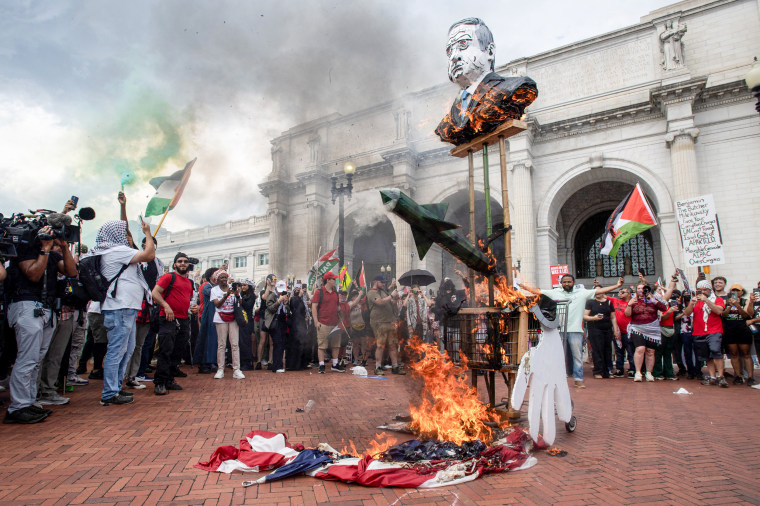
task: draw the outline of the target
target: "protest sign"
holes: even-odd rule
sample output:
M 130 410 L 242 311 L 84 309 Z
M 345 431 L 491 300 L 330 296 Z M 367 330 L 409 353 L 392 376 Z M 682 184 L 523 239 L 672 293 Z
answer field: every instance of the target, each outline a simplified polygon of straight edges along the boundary
M 684 253 L 684 260 L 688 266 L 705 266 L 725 263 L 725 259 L 720 229 L 712 194 L 708 194 L 695 198 L 676 201 L 676 210 Z
M 550 270 L 552 282 L 552 287 L 559 287 L 561 278 L 564 274 L 569 274 L 569 267 L 566 263 L 565 265 L 556 265 L 550 266 Z

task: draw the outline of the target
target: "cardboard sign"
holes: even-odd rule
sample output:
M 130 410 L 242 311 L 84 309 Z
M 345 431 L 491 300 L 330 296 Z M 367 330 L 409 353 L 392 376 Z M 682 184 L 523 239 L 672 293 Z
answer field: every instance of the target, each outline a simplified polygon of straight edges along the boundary
M 562 276 L 569 273 L 569 265 L 565 264 L 566 265 L 556 265 L 550 266 L 550 271 L 552 282 L 553 287 L 560 287 L 560 280 Z
M 726 263 L 725 259 L 720 229 L 712 194 L 708 194 L 696 198 L 676 201 L 676 210 L 684 253 L 685 261 L 688 266 L 706 266 Z

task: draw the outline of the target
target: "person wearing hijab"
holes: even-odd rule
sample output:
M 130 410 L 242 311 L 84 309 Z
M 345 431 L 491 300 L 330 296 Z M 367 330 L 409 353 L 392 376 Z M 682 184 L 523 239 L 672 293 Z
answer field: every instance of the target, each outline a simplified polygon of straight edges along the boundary
M 697 283 L 697 294 L 683 310 L 684 317 L 694 314 L 692 323 L 693 327 L 692 335 L 695 354 L 698 361 L 706 361 L 708 373 L 702 381 L 702 385 L 718 385 L 726 389 L 728 385 L 724 377 L 724 365 L 722 349 L 722 339 L 723 327 L 721 315 L 726 304 L 722 297 L 716 296 L 709 280 L 702 280 Z
M 240 302 L 242 310 L 246 318 L 246 324 L 239 327 L 239 341 L 241 361 L 241 371 L 253 370 L 254 366 L 253 357 L 253 349 L 255 341 L 254 326 L 254 308 L 257 302 L 257 298 L 253 281 L 244 278 L 241 282 Z
M 218 284 L 211 290 L 210 299 L 215 307 L 214 323 L 217 331 L 217 371 L 214 378 L 221 380 L 224 376 L 225 350 L 228 338 L 232 357 L 233 379 L 244 379 L 245 375 L 240 371 L 239 328 L 234 315 L 234 305 L 239 297 L 239 289 L 228 284 L 229 274 L 221 269 L 212 274 L 211 281 Z
M 213 274 L 216 272 L 216 268 L 210 268 L 205 271 L 203 277 L 204 281 L 199 288 L 200 308 L 200 329 L 194 352 L 193 362 L 199 366 L 198 374 L 208 374 L 214 371 L 216 361 L 217 339 L 217 333 L 213 320 L 215 313 L 215 306 L 211 303 L 210 298 L 211 290 L 216 285 L 212 281 Z

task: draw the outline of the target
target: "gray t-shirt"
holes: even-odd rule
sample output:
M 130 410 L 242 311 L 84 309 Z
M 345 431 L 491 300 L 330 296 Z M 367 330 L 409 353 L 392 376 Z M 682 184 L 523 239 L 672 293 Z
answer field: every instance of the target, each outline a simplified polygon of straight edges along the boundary
M 131 309 L 141 309 L 143 300 L 147 287 L 139 272 L 138 264 L 136 263 L 128 266 L 120 276 L 109 287 L 107 296 L 101 307 L 102 310 Z M 102 253 L 101 268 L 103 276 L 110 279 L 117 275 L 123 266 L 129 264 L 132 258 L 140 252 L 127 246 L 117 246 L 107 249 Z M 118 280 L 118 286 L 115 299 L 111 294 Z
M 569 301 L 568 307 L 567 324 L 567 332 L 583 332 L 583 317 L 586 301 L 595 298 L 596 289 L 583 289 L 575 287 L 570 293 L 560 287 L 550 289 L 542 289 L 541 293 L 556 301 Z

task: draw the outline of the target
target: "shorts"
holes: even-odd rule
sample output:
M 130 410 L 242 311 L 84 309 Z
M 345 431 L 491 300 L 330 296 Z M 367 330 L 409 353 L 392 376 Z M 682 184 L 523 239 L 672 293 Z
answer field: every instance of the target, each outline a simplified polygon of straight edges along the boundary
M 728 324 L 724 321 L 723 338 L 722 336 L 724 346 L 731 345 L 751 345 L 753 338 L 752 333 L 748 326 L 742 321 L 737 324 Z
M 339 348 L 341 344 L 341 331 L 332 332 L 335 327 L 334 325 L 321 324 L 321 325 L 317 330 L 317 343 L 318 349 Z
M 693 335 L 693 346 L 695 355 L 698 361 L 707 361 L 711 359 L 722 359 L 723 355 L 721 347 L 722 337 L 722 333 L 712 333 L 704 335 Z
M 630 343 L 632 341 L 634 348 L 645 347 L 648 349 L 656 349 L 659 345 L 659 344 L 649 340 L 645 339 L 644 335 L 638 332 L 633 332 L 629 334 Z
M 384 347 L 389 345 L 392 346 L 398 345 L 398 336 L 395 323 L 391 322 L 387 323 L 372 323 L 371 326 L 376 339 L 376 345 Z
M 104 318 L 103 314 L 90 312 L 87 317 L 90 330 L 91 330 L 93 338 L 93 342 L 99 344 L 107 344 L 108 342 L 107 330 L 104 324 Z

